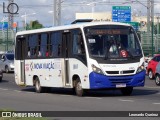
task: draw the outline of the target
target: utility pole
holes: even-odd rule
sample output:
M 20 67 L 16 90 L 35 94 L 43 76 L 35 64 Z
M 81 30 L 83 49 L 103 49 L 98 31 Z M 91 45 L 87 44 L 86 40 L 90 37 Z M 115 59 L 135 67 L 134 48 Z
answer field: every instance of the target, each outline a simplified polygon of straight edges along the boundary
M 158 14 L 157 19 L 157 34 L 159 34 L 159 20 L 160 18 Z
M 13 26 L 14 16 L 14 15 L 9 13 L 8 14 L 8 19 L 9 29 L 13 29 L 12 24 Z M 14 11 L 14 6 L 12 5 L 10 5 L 9 9 L 11 10 L 9 10 L 12 14 Z M 8 0 L 8 4 L 10 4 L 14 2 L 14 0 Z
M 154 48 L 153 42 L 154 44 L 154 0 L 151 0 L 151 17 L 152 31 L 152 56 L 153 58 L 154 51 L 153 46 Z
M 61 0 L 53 0 L 54 4 L 53 6 L 54 8 L 53 7 L 54 11 L 53 9 L 54 17 L 54 26 L 58 26 L 61 25 Z
M 151 31 L 150 27 L 151 28 L 150 16 L 151 18 L 151 0 L 147 0 L 147 33 L 150 33 Z

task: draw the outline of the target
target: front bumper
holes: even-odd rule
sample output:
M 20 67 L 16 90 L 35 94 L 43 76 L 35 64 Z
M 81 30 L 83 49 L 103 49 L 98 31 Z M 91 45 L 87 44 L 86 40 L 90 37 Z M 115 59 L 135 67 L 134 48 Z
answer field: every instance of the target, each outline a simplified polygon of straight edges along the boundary
M 145 77 L 146 71 L 143 71 L 139 73 L 134 75 L 122 76 L 109 76 L 98 74 L 94 72 L 90 73 L 89 77 L 90 85 L 90 89 L 98 89 L 113 88 L 117 88 L 116 86 L 119 84 L 125 84 L 127 88 L 128 87 L 133 87 L 144 86 L 145 81 Z

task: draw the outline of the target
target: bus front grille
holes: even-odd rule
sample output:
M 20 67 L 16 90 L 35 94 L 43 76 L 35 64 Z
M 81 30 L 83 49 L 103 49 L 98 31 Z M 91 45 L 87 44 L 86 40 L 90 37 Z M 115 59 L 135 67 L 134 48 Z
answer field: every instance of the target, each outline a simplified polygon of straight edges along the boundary
M 107 74 L 119 74 L 119 71 L 106 71 Z
M 106 71 L 107 74 L 130 74 L 134 73 L 134 70 L 126 70 L 122 71 Z
M 132 81 L 132 77 L 125 77 L 121 76 L 123 77 L 120 76 L 118 77 L 109 77 L 109 81 L 113 84 L 125 83 L 126 84 L 130 83 Z

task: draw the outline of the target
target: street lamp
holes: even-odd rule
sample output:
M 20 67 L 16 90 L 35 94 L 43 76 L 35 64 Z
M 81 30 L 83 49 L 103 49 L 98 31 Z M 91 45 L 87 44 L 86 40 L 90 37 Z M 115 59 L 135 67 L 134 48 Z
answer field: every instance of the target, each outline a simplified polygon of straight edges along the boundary
M 92 19 L 94 19 L 93 15 L 94 15 L 96 3 L 97 4 L 102 2 L 103 3 L 107 1 L 105 0 L 100 0 L 102 1 L 88 3 L 85 5 L 88 5 L 92 7 Z
M 24 16 L 25 22 L 25 30 L 27 30 L 27 16 L 34 15 L 37 13 L 26 14 L 26 11 L 25 14 L 21 16 L 23 18 Z
M 48 11 L 48 13 L 52 14 L 55 14 L 52 12 L 54 11 Z M 54 26 L 54 15 L 53 16 L 53 25 L 51 26 Z
M 93 18 L 94 20 L 93 15 L 95 11 L 95 7 L 97 2 L 91 2 L 93 3 L 89 3 L 86 5 L 92 6 L 92 20 Z

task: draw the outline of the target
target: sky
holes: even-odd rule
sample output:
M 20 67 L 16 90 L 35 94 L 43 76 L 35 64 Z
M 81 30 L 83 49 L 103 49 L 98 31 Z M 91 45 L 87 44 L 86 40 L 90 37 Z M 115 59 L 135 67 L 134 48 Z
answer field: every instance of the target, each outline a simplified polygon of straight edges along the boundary
M 145 16 L 147 13 L 147 9 L 146 4 L 147 6 L 147 0 L 137 0 L 140 2 L 130 2 L 133 1 L 137 1 L 135 0 L 62 0 L 62 9 L 61 14 L 62 12 L 61 19 L 61 24 L 69 24 L 73 21 L 75 20 L 75 13 L 88 12 L 92 12 L 92 7 L 93 3 L 95 3 L 94 10 L 94 12 L 112 12 L 112 6 L 131 6 L 132 13 L 136 13 L 136 15 L 143 16 Z M 14 0 L 14 1 L 19 7 L 18 15 L 14 18 L 14 21 L 19 23 L 20 24 L 24 22 L 24 17 L 20 17 L 26 13 L 27 15 L 28 13 L 26 20 L 28 24 L 31 20 L 37 20 L 45 26 L 52 26 L 53 24 L 53 13 L 48 13 L 48 11 L 53 11 L 53 1 L 55 0 Z M 6 17 L 6 14 L 3 14 L 3 3 L 4 1 L 7 7 L 8 1 L 9 0 L 0 0 L 0 22 L 5 15 Z M 154 0 L 155 2 L 155 10 L 154 8 L 155 14 L 160 13 L 159 8 L 160 10 L 160 0 Z M 29 15 L 30 14 L 32 14 L 33 13 L 37 13 L 33 15 Z

